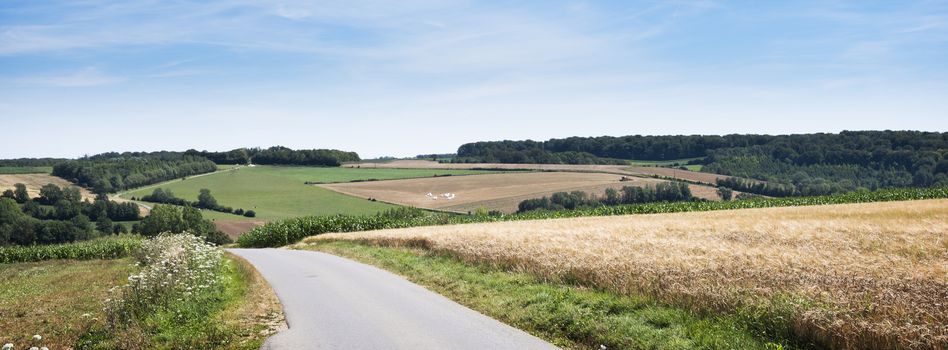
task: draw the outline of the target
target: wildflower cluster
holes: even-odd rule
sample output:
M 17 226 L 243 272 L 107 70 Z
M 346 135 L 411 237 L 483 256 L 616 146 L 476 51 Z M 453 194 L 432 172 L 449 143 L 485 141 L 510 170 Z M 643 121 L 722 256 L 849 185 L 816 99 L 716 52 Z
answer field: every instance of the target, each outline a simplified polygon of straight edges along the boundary
M 219 272 L 222 267 L 222 251 L 198 237 L 190 234 L 162 234 L 156 237 L 142 242 L 141 247 L 136 256 L 141 269 L 139 273 L 129 276 L 127 285 L 113 288 L 111 298 L 106 300 L 106 312 L 112 326 L 124 326 L 144 318 L 158 310 L 170 311 L 179 315 L 181 311 L 176 309 L 185 308 L 190 301 L 199 296 L 211 294 L 223 286 Z
M 38 335 L 34 335 L 32 338 L 31 346 L 27 349 L 32 350 L 50 350 L 46 346 L 42 346 L 42 336 Z M 2 350 L 14 350 L 15 348 L 14 344 L 10 343 L 7 343 L 2 346 Z

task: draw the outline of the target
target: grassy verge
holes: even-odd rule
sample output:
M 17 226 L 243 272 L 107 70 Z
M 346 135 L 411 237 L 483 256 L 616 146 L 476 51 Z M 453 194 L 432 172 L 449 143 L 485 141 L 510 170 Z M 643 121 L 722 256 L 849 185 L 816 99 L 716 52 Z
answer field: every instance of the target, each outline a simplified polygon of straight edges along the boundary
M 100 327 L 104 324 L 103 301 L 107 296 L 110 288 L 123 282 L 134 269 L 130 259 L 90 260 L 86 261 L 58 260 L 12 264 L 0 264 L 0 340 L 0 344 L 12 343 L 19 349 L 26 349 L 32 336 L 37 334 L 43 337 L 43 345 L 55 349 L 64 349 L 73 347 L 77 339 L 91 327 Z
M 466 306 L 566 348 L 597 348 L 603 345 L 610 349 L 763 349 L 780 347 L 757 338 L 740 323 L 739 319 L 726 316 L 700 316 L 683 309 L 667 306 L 643 296 L 623 296 L 564 283 L 544 282 L 529 274 L 501 270 L 484 265 L 472 265 L 448 256 L 430 254 L 416 249 L 371 246 L 351 242 L 328 241 L 298 246 L 296 248 L 324 251 L 381 267 L 404 276 Z
M 281 314 L 273 296 L 266 293 L 269 288 L 255 273 L 249 265 L 238 259 L 223 256 L 219 249 L 205 244 L 198 238 L 184 234 L 159 236 L 142 244 L 142 253 L 136 254 L 141 270 L 128 278 L 128 284 L 118 288 L 105 303 L 108 323 L 88 331 L 76 345 L 80 349 L 258 349 L 265 338 Z
M 128 235 L 105 237 L 87 241 L 52 245 L 16 246 L 0 247 L 0 263 L 29 262 L 56 259 L 74 259 L 78 260 L 101 259 L 111 259 L 127 257 L 139 247 L 141 240 L 140 236 Z

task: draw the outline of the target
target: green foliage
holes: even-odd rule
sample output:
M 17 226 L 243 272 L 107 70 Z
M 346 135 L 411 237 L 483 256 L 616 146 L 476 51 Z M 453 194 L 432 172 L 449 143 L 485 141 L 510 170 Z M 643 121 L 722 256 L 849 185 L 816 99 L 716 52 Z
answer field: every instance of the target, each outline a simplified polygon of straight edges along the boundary
M 722 186 L 719 186 L 717 190 L 717 194 L 725 201 L 730 201 L 732 198 L 733 192 L 730 188 Z
M 303 248 L 332 253 L 385 268 L 448 297 L 466 306 L 548 340 L 563 348 L 600 349 L 602 344 L 608 349 L 765 349 L 766 345 L 733 316 L 701 316 L 681 308 L 669 306 L 643 295 L 623 296 L 558 281 L 544 280 L 526 273 L 507 271 L 488 264 L 470 264 L 450 256 L 431 254 L 420 254 L 410 249 L 378 247 L 343 241 L 339 242 L 320 242 Z
M 14 194 L 14 198 L 17 203 L 24 203 L 30 199 L 25 184 L 18 183 L 13 186 L 15 187 Z
M 204 238 L 206 241 L 217 244 L 224 244 L 232 242 L 227 236 L 219 232 L 212 221 L 204 219 L 201 213 L 198 209 L 191 207 L 184 207 L 169 205 L 156 205 L 151 211 L 150 215 L 142 220 L 138 227 L 138 232 L 147 237 L 153 237 L 161 233 L 189 233 Z
M 52 166 L 0 166 L 0 174 L 49 174 L 52 170 Z
M 85 240 L 101 235 L 113 234 L 112 221 L 133 221 L 139 219 L 139 207 L 133 203 L 119 203 L 108 200 L 106 196 L 97 196 L 93 202 L 81 201 L 81 196 L 78 188 L 72 186 L 61 188 L 52 183 L 41 187 L 40 196 L 35 201 L 27 197 L 20 207 L 8 197 L 0 198 L 0 246 L 11 244 L 24 245 L 62 243 Z M 95 221 L 98 233 L 92 231 L 91 221 Z
M 674 202 L 665 202 L 608 206 L 565 211 L 534 211 L 509 215 L 484 216 L 458 215 L 425 212 L 419 209 L 404 209 L 404 214 L 389 216 L 382 214 L 367 216 L 342 215 L 301 217 L 277 222 L 272 222 L 241 235 L 236 242 L 242 247 L 275 247 L 290 244 L 308 236 L 331 232 L 347 232 L 436 225 L 502 221 L 548 219 L 557 218 L 681 212 L 814 205 L 948 198 L 948 187 L 932 188 L 883 189 L 874 191 L 857 191 L 848 193 L 809 197 L 765 198 L 720 202 L 702 201 Z
M 211 194 L 209 189 L 200 189 L 198 197 L 198 201 L 190 202 L 184 199 L 176 197 L 170 189 L 157 188 L 153 190 L 152 194 L 143 196 L 141 200 L 147 202 L 169 204 L 181 206 L 189 206 L 226 213 L 232 213 L 238 215 L 242 215 L 244 210 L 240 209 L 241 213 L 237 213 L 230 207 L 219 205 L 216 199 Z
M 18 246 L 0 247 L 0 263 L 9 263 L 39 261 L 54 259 L 75 259 L 79 260 L 102 259 L 111 259 L 125 257 L 130 255 L 137 250 L 141 242 L 141 238 L 137 236 L 121 235 L 100 238 L 81 242 L 51 245 Z
M 122 154 L 114 153 L 106 153 L 98 155 L 60 163 L 54 166 L 51 174 L 71 181 L 85 187 L 93 189 L 97 193 L 105 193 L 128 189 L 178 178 L 216 171 L 216 165 L 206 158 L 171 152 L 135 153 L 127 152 Z
M 663 161 L 686 158 L 699 157 L 688 161 L 688 165 L 703 165 L 702 171 L 779 183 L 789 188 L 785 194 L 775 187 L 772 193 L 757 193 L 774 196 L 820 195 L 861 189 L 943 186 L 948 185 L 948 133 L 908 131 L 845 131 L 837 134 L 759 135 L 578 137 L 542 141 L 507 141 L 470 143 L 460 146 L 455 161 L 465 162 L 540 163 L 568 163 L 572 161 L 593 164 L 601 163 L 603 159 L 629 159 Z M 741 191 L 750 190 L 727 186 Z M 565 162 L 561 157 L 571 159 Z
M 185 151 L 186 155 L 206 157 L 218 164 L 244 164 L 291 165 L 318 166 L 338 166 L 345 162 L 356 162 L 360 160 L 358 153 L 326 149 L 294 150 L 280 146 L 276 146 L 265 149 L 255 148 L 248 149 L 243 148 L 225 152 L 212 152 L 191 150 Z
M 620 193 L 612 188 L 607 189 L 604 196 L 600 197 L 580 191 L 554 193 L 550 198 L 544 197 L 537 199 L 530 199 L 522 201 L 518 207 L 518 213 L 536 210 L 572 210 L 580 208 L 590 209 L 597 206 L 656 202 L 667 201 L 685 201 L 694 199 L 687 183 L 679 182 L 664 182 L 652 187 L 624 186 Z

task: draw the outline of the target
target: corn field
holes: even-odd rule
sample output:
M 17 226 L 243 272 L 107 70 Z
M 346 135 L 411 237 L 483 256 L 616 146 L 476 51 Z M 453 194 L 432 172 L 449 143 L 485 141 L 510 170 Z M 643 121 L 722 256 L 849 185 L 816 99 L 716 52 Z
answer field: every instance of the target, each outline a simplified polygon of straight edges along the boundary
M 383 214 L 371 216 L 356 216 L 346 215 L 301 217 L 268 224 L 241 235 L 237 241 L 240 246 L 246 248 L 263 247 L 276 247 L 294 243 L 308 236 L 332 232 L 352 232 L 396 228 L 502 221 L 535 220 L 576 217 L 685 212 L 777 207 L 911 200 L 923 199 L 948 198 L 948 188 L 910 188 L 906 189 L 887 189 L 872 191 L 860 191 L 824 196 L 777 198 L 757 198 L 753 199 L 721 202 L 700 201 L 682 202 L 665 202 L 601 207 L 567 211 L 538 211 L 508 215 L 459 215 L 430 213 L 419 210 L 406 210 L 398 211 L 394 214 Z
M 74 259 L 79 260 L 102 259 L 111 259 L 129 256 L 139 248 L 142 239 L 138 236 L 125 235 L 100 238 L 88 241 L 51 245 L 17 246 L 0 247 L 0 263 L 30 262 L 54 259 Z

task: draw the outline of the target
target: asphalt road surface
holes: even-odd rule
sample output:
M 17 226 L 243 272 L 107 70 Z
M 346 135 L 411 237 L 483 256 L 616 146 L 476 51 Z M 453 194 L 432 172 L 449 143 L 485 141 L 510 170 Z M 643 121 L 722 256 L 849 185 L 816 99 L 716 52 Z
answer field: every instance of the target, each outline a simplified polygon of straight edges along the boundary
M 265 342 L 263 349 L 540 349 L 557 349 L 553 345 L 467 308 L 389 272 L 367 265 L 324 253 L 282 249 L 229 249 L 233 253 L 250 261 L 271 285 L 282 303 L 289 329 L 272 336 Z

